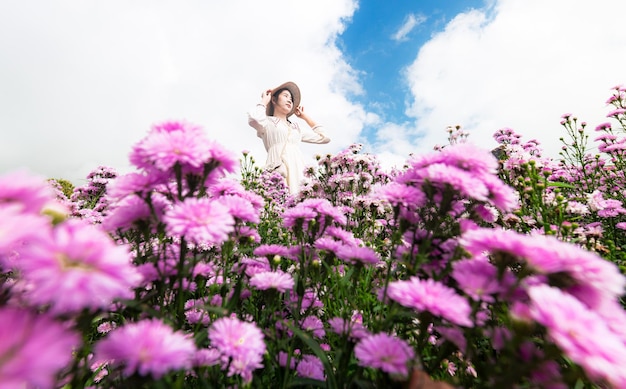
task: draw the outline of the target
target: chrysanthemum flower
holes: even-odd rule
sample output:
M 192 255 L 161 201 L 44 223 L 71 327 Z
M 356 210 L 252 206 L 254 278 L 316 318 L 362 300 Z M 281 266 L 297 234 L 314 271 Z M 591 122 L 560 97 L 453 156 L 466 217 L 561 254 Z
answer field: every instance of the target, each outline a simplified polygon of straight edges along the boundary
M 379 369 L 389 374 L 407 376 L 408 374 L 408 362 L 415 357 L 413 349 L 403 340 L 384 333 L 379 333 L 362 338 L 356 345 L 354 351 L 355 355 L 359 362 L 359 365 L 372 368 Z
M 353 247 L 342 245 L 337 250 L 335 253 L 339 259 L 349 263 L 358 263 L 374 265 L 380 262 L 379 256 L 372 248 L 366 247 Z
M 601 258 L 598 254 L 588 251 L 573 244 L 561 241 L 551 236 L 536 235 L 530 236 L 507 230 L 479 228 L 467 231 L 461 236 L 459 242 L 467 251 L 475 255 L 479 255 L 486 252 L 491 254 L 502 253 L 507 254 L 520 261 L 524 261 L 535 273 L 544 275 L 559 274 L 566 274 L 575 283 L 574 288 L 584 288 L 589 296 L 587 301 L 596 301 L 600 304 L 604 300 L 612 300 L 623 294 L 626 283 L 626 279 L 619 271 L 616 265 Z
M 130 155 L 130 161 L 134 166 L 147 171 L 158 170 L 164 172 L 169 171 L 175 164 L 179 164 L 184 172 L 201 174 L 205 163 L 209 162 L 212 155 L 210 150 L 212 145 L 201 128 L 187 123 L 177 122 L 171 122 L 166 125 L 155 126 L 149 134 L 134 146 Z M 168 127 L 167 131 L 162 129 Z
M 418 311 L 428 311 L 434 315 L 442 317 L 452 323 L 472 328 L 473 324 L 470 318 L 471 308 L 467 300 L 461 296 L 457 294 L 454 290 L 439 282 L 431 279 L 422 280 L 417 277 L 412 277 L 408 280 L 391 282 L 388 287 L 387 293 L 389 298 L 406 307 L 414 309 Z
M 303 377 L 309 378 L 322 381 L 325 380 L 324 373 L 324 369 L 323 364 L 319 358 L 313 355 L 303 355 L 296 368 L 296 372 L 298 376 Z
M 288 256 L 289 252 L 289 248 L 281 245 L 273 244 L 264 244 L 266 245 L 261 245 L 257 247 L 254 251 L 254 255 L 259 256 L 265 257 L 269 259 L 277 255 L 283 257 Z
M 263 333 L 255 324 L 242 321 L 234 317 L 225 317 L 216 320 L 211 326 L 208 332 L 212 347 L 217 348 L 223 356 L 231 358 L 229 375 L 238 374 L 246 380 L 250 379 L 252 371 L 262 367 L 262 359 L 266 349 Z
M 260 219 L 259 211 L 253 207 L 252 203 L 245 198 L 233 195 L 228 195 L 222 196 L 215 200 L 226 206 L 232 216 L 233 217 L 244 222 L 259 223 Z
M 170 371 L 190 368 L 196 353 L 196 349 L 193 339 L 180 332 L 176 332 L 170 327 L 157 319 L 149 319 L 127 324 L 111 331 L 106 337 L 95 344 L 95 356 L 100 361 L 108 361 L 115 366 L 123 366 L 123 373 L 127 376 L 137 373 L 141 375 L 151 375 L 157 379 Z
M 9 205 L 4 205 L 0 206 L 0 257 L 14 249 L 17 244 L 22 242 L 27 239 L 35 237 L 47 230 L 51 227 L 48 219 L 42 216 L 31 213 L 24 213 L 22 206 L 14 204 Z
M 545 327 L 550 338 L 560 347 L 567 357 L 582 367 L 592 379 L 602 379 L 608 381 L 616 388 L 626 387 L 626 372 L 623 368 L 626 364 L 626 346 L 625 339 L 621 338 L 609 329 L 603 319 L 575 298 L 559 289 L 544 285 L 529 288 L 528 293 L 531 299 L 530 313 L 533 318 Z
M 323 338 L 325 335 L 324 327 L 323 323 L 319 317 L 310 315 L 312 316 L 308 316 L 302 321 L 301 326 L 303 330 L 311 332 L 315 337 L 319 338 Z
M 71 362 L 73 349 L 80 345 L 80 336 L 67 330 L 66 326 L 55 321 L 47 315 L 33 313 L 23 310 L 4 306 L 0 311 L 0 388 L 50 388 L 55 387 L 56 374 Z
M 265 271 L 254 274 L 250 279 L 249 284 L 253 287 L 260 290 L 276 289 L 278 291 L 282 293 L 292 288 L 294 284 L 294 280 L 291 274 L 280 271 Z
M 184 236 L 189 241 L 196 244 L 220 244 L 228 238 L 228 234 L 233 231 L 234 221 L 229 209 L 224 205 L 216 201 L 209 198 L 188 198 L 184 202 L 175 204 L 164 216 L 164 221 L 166 224 L 166 230 L 171 236 L 178 237 Z
M 476 258 L 468 259 L 454 262 L 452 276 L 457 282 L 462 290 L 474 300 L 480 300 L 493 303 L 494 299 L 492 295 L 503 291 L 504 286 L 498 278 L 497 272 L 497 268 L 490 263 L 485 257 L 478 257 Z
M 54 191 L 51 185 L 46 182 L 45 178 L 34 175 L 25 171 L 16 171 L 0 175 L 0 203 L 2 206 L 15 205 L 19 206 L 21 211 L 25 213 L 39 214 L 44 206 L 49 202 L 55 199 Z
M 37 305 L 50 305 L 50 310 L 55 313 L 77 312 L 83 309 L 93 309 L 106 308 L 116 299 L 134 299 L 134 289 L 143 279 L 133 264 L 126 248 L 115 244 L 107 234 L 81 220 L 73 219 L 60 224 L 50 231 L 42 233 L 37 241 L 25 246 L 20 251 L 20 260 L 18 265 L 24 279 L 29 285 L 27 296 L 31 303 Z
M 348 335 L 352 339 L 361 339 L 371 334 L 370 333 L 360 320 L 354 320 L 348 321 L 338 317 L 335 317 L 328 320 L 329 328 L 335 333 L 342 335 Z

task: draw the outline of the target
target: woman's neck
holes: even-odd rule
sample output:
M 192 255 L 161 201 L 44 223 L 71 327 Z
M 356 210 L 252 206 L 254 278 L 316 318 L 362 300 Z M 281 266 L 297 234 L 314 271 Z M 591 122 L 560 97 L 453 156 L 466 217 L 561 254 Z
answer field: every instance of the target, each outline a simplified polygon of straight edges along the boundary
M 276 113 L 275 111 L 274 116 L 282 120 L 287 121 L 288 121 L 287 116 L 283 114 L 279 113 Z

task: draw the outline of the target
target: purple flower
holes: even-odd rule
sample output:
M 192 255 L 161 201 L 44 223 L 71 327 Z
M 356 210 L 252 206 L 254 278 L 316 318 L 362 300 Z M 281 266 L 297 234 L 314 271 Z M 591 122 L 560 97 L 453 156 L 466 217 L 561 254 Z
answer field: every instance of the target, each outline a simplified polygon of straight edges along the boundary
M 338 317 L 334 317 L 327 321 L 331 330 L 335 333 L 341 335 L 348 335 L 352 339 L 362 339 L 370 334 L 366 327 L 364 327 L 361 320 L 354 320 L 348 321 Z
M 164 221 L 166 224 L 166 231 L 171 235 L 175 237 L 184 237 L 194 244 L 220 244 L 228 239 L 228 234 L 233 231 L 234 220 L 228 207 L 217 201 L 207 198 L 188 198 L 184 202 L 175 204 L 164 216 Z
M 315 337 L 319 338 L 323 338 L 325 334 L 324 327 L 322 321 L 316 316 L 308 316 L 302 321 L 301 326 L 303 330 L 311 332 Z
M 36 314 L 31 312 L 10 307 L 1 307 L 0 315 L 0 388 L 55 388 L 56 374 L 72 361 L 72 353 L 80 343 L 80 337 L 67 330 L 66 326 L 53 320 L 50 316 L 43 314 Z
M 574 280 L 574 287 L 583 287 L 587 290 L 587 294 L 594 294 L 590 301 L 595 300 L 599 302 L 605 299 L 611 300 L 623 294 L 626 283 L 626 279 L 619 271 L 616 265 L 603 259 L 595 253 L 583 249 L 575 245 L 561 241 L 551 236 L 536 235 L 532 236 L 524 235 L 511 231 L 500 229 L 487 229 L 479 228 L 466 231 L 459 240 L 460 244 L 471 254 L 480 255 L 486 252 L 493 255 L 498 254 L 508 256 L 517 261 L 525 261 L 529 268 L 539 274 L 546 275 L 555 274 L 566 275 L 570 282 Z
M 269 259 L 277 255 L 281 257 L 285 257 L 289 255 L 289 248 L 284 246 L 273 244 L 265 244 L 267 245 L 262 245 L 258 247 L 253 251 L 254 255 L 261 256 L 265 257 Z
M 173 331 L 171 327 L 156 319 L 150 319 L 124 325 L 113 330 L 103 339 L 96 343 L 94 351 L 97 359 L 101 361 L 111 361 L 112 366 L 123 366 L 123 373 L 127 376 L 137 373 L 144 376 L 150 374 L 156 378 L 160 378 L 169 371 L 190 368 L 196 352 L 196 348 L 193 339 L 182 333 Z
M 379 263 L 380 259 L 377 253 L 372 249 L 368 247 L 353 247 L 342 245 L 337 250 L 335 253 L 339 259 L 349 263 L 353 263 L 370 264 L 374 265 Z
M 262 367 L 262 361 L 266 348 L 263 338 L 263 332 L 253 323 L 248 323 L 240 320 L 234 317 L 225 317 L 217 320 L 213 323 L 209 330 L 209 337 L 212 347 L 217 348 L 226 359 L 231 358 L 230 363 L 226 362 L 226 366 L 230 365 L 228 375 L 239 374 L 246 382 L 252 379 L 252 371 Z
M 298 376 L 323 381 L 325 380 L 324 373 L 324 369 L 323 364 L 319 358 L 313 355 L 303 355 L 296 368 L 296 372 Z
M 545 285 L 530 287 L 528 293 L 531 300 L 530 314 L 534 319 L 545 327 L 549 336 L 571 360 L 580 365 L 592 379 L 599 379 L 608 381 L 616 388 L 626 387 L 626 372 L 623 368 L 626 364 L 626 346 L 625 339 L 619 337 L 609 329 L 600 316 L 572 296 L 558 289 Z
M 413 350 L 405 341 L 384 333 L 379 333 L 362 338 L 356 345 L 354 350 L 355 356 L 359 361 L 359 365 L 379 369 L 389 374 L 395 375 L 408 376 L 408 363 L 415 355 Z
M 130 161 L 134 166 L 147 171 L 157 170 L 164 172 L 169 171 L 178 163 L 185 173 L 201 174 L 205 163 L 208 163 L 212 156 L 211 150 L 212 144 L 206 137 L 204 132 L 200 127 L 180 122 L 169 122 L 153 127 L 149 134 L 134 146 L 130 155 Z
M 253 207 L 252 203 L 245 198 L 233 195 L 229 195 L 225 196 L 219 197 L 216 201 L 220 203 L 226 207 L 234 218 L 245 222 L 259 223 L 260 219 L 259 212 Z
M 463 260 L 453 263 L 453 269 L 452 276 L 457 282 L 460 288 L 475 301 L 481 300 L 487 302 L 494 302 L 492 295 L 503 291 L 503 287 L 498 279 L 497 268 L 490 263 L 485 257 L 477 257 L 476 258 Z
M 40 234 L 44 233 L 51 228 L 49 220 L 42 216 L 32 213 L 22 213 L 23 208 L 21 205 L 13 204 L 7 205 L 3 203 L 0 207 L 0 260 L 6 254 L 15 249 L 17 244 L 23 243 L 23 241 L 31 238 L 35 238 Z M 3 264 L 8 267 L 12 267 L 8 264 Z
M 50 305 L 50 311 L 56 313 L 76 312 L 85 308 L 90 309 L 106 308 L 116 299 L 134 299 L 134 289 L 143 279 L 133 264 L 126 248 L 118 245 L 105 233 L 81 220 L 69 220 L 48 231 L 42 232 L 37 241 L 32 242 L 21 250 L 19 264 L 23 277 L 30 285 L 27 295 L 32 304 Z
M 396 281 L 389 284 L 387 292 L 389 298 L 406 307 L 414 309 L 418 311 L 428 311 L 434 315 L 439 316 L 453 323 L 463 326 L 472 327 L 473 323 L 470 319 L 471 308 L 467 300 L 458 294 L 452 289 L 437 281 L 430 279 L 422 280 L 417 277 L 412 277 L 406 281 Z
M 39 214 L 44 206 L 55 199 L 55 194 L 51 185 L 46 182 L 45 178 L 34 175 L 25 171 L 17 171 L 9 173 L 0 176 L 0 204 L 4 207 L 12 204 L 20 207 L 20 211 L 33 214 Z
M 294 279 L 290 274 L 280 271 L 265 271 L 254 274 L 250 279 L 249 284 L 257 289 L 262 290 L 275 289 L 282 293 L 294 287 Z

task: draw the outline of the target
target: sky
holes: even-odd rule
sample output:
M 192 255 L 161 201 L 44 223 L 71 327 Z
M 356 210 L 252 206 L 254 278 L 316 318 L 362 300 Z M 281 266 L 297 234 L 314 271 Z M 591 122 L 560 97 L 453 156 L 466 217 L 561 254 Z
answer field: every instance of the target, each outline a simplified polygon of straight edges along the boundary
M 325 128 L 332 141 L 325 145 L 302 145 L 308 164 L 314 164 L 314 155 L 340 152 L 354 143 L 363 143 L 363 151 L 376 155 L 384 167 L 401 166 L 409 155 L 432 152 L 434 146 L 448 143 L 446 127 L 458 125 L 470 134 L 468 140 L 488 149 L 496 146 L 492 133 L 503 127 L 512 128 L 526 140 L 538 139 L 545 155 L 557 157 L 565 132 L 559 124 L 563 113 L 572 113 L 592 129 L 606 120 L 606 101 L 615 85 L 626 84 L 626 33 L 622 20 L 626 7 L 624 0 L 404 0 L 242 0 L 220 1 L 198 0 L 0 0 L 0 174 L 22 169 L 51 178 L 65 178 L 80 186 L 89 172 L 100 166 L 110 166 L 122 173 L 133 171 L 127 159 L 132 146 L 146 135 L 153 124 L 169 120 L 183 120 L 203 127 L 208 136 L 239 155 L 247 150 L 262 167 L 266 155 L 261 141 L 247 122 L 247 113 L 260 99 L 261 92 L 290 80 L 300 85 L 304 110 Z

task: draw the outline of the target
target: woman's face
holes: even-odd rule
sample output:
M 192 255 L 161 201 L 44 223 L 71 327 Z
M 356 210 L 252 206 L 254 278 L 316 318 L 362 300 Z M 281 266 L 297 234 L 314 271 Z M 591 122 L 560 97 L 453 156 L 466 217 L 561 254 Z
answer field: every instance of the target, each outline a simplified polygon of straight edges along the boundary
M 275 111 L 279 110 L 286 115 L 292 111 L 293 107 L 293 101 L 292 96 L 289 90 L 285 89 L 281 91 L 276 95 L 275 108 L 274 106 Z

